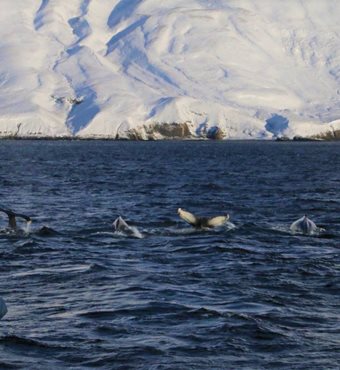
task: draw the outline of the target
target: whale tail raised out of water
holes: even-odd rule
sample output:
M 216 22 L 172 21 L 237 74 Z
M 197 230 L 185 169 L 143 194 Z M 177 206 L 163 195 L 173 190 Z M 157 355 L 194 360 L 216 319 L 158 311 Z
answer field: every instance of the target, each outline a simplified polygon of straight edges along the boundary
M 293 233 L 301 233 L 307 235 L 312 235 L 317 233 L 322 230 L 316 226 L 316 224 L 305 215 L 304 216 L 297 220 L 291 224 L 290 229 Z
M 16 218 L 22 218 L 26 220 L 28 222 L 26 223 L 31 223 L 32 221 L 30 217 L 22 214 L 16 213 L 14 211 L 2 208 L 0 208 L 0 211 L 4 213 L 8 216 L 8 225 L 9 229 L 16 230 L 17 228 Z
M 126 221 L 120 216 L 117 218 L 116 218 L 112 225 L 115 232 L 119 232 L 129 236 L 132 236 L 138 238 L 143 238 L 143 236 L 136 227 L 128 225 Z
M 198 217 L 191 213 L 180 208 L 179 208 L 177 212 L 182 219 L 191 225 L 197 228 L 212 228 L 224 225 L 229 219 L 229 215 L 217 216 L 209 218 L 203 217 Z

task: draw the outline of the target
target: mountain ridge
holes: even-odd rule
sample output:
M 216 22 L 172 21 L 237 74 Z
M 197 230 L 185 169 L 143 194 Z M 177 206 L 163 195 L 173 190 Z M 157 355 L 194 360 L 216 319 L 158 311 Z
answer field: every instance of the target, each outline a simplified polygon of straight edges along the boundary
M 141 139 L 161 139 L 161 133 L 153 134 L 153 128 L 160 125 L 187 124 L 190 137 L 204 137 L 206 130 L 218 127 L 226 139 L 271 139 L 276 137 L 313 136 L 339 130 L 340 108 L 340 26 L 336 17 L 340 12 L 340 3 L 334 0 L 319 2 L 315 0 L 289 0 L 284 2 L 239 0 L 189 0 L 185 2 L 177 0 L 163 0 L 162 5 L 154 0 L 100 0 L 76 0 L 69 2 L 62 0 L 17 0 L 15 8 L 10 0 L 2 0 L 0 55 L 0 136 L 33 137 L 128 138 L 136 134 Z

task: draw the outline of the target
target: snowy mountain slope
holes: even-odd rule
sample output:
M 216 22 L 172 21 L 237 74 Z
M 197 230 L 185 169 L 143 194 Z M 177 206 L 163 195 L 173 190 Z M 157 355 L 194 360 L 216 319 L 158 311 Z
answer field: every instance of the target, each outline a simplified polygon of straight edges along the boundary
M 220 127 L 227 138 L 270 138 L 277 135 L 313 135 L 323 131 L 340 129 L 340 25 L 338 21 L 340 2 L 336 0 L 161 0 L 14 0 L 0 0 L 0 136 L 43 136 L 124 137 L 131 129 L 140 130 L 158 123 L 187 123 L 192 135 L 200 135 L 202 130 L 214 126 Z

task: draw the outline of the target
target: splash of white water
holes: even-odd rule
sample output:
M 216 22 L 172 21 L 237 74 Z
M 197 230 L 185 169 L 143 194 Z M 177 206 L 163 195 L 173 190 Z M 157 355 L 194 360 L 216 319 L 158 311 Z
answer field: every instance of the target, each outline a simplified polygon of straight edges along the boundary
M 26 225 L 24 229 L 24 232 L 27 234 L 29 234 L 31 230 L 31 227 L 32 221 L 27 221 Z

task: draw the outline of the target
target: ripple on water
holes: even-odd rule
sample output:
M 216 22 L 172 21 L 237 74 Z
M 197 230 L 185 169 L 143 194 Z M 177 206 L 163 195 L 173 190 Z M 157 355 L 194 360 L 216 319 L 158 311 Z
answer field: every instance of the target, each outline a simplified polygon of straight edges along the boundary
M 0 176 L 2 201 L 19 211 L 30 213 L 34 221 L 29 233 L 0 231 L 0 295 L 8 305 L 8 313 L 1 321 L 0 368 L 67 368 L 220 369 L 225 368 L 246 369 L 304 368 L 308 358 L 308 366 L 315 369 L 336 368 L 338 360 L 339 261 L 338 174 L 334 169 L 340 159 L 340 145 L 327 143 L 157 142 L 4 142 L 0 146 L 1 163 Z M 176 214 L 179 206 L 199 215 L 230 214 L 230 225 L 212 230 L 198 230 L 184 223 Z M 326 232 L 316 236 L 291 235 L 289 228 L 291 223 L 306 213 Z M 143 240 L 113 233 L 112 222 L 119 214 L 144 235 Z M 58 232 L 47 235 L 37 232 L 45 223 Z

